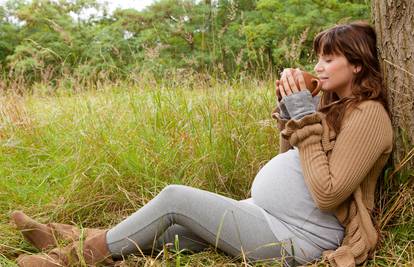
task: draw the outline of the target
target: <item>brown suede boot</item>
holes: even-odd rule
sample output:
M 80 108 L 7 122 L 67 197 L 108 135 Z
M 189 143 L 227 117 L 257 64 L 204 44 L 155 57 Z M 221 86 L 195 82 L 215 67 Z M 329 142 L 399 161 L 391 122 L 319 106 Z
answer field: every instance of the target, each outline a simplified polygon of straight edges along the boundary
M 25 214 L 21 211 L 14 211 L 11 215 L 11 219 L 22 233 L 26 240 L 32 244 L 38 249 L 43 250 L 48 248 L 52 248 L 57 246 L 59 240 L 63 240 L 71 242 L 78 241 L 81 235 L 81 230 L 74 226 L 66 224 L 52 223 L 46 224 L 42 224 L 36 221 Z M 105 231 L 106 230 L 87 228 L 83 230 L 85 236 L 92 236 Z
M 106 266 L 115 264 L 114 263 L 109 252 L 106 240 L 106 231 L 87 238 L 83 244 L 76 242 L 64 248 L 56 248 L 52 250 L 47 254 L 29 255 L 22 255 L 18 257 L 17 262 L 20 267 L 51 267 L 74 266 L 82 266 L 85 264 L 88 266 L 95 266 L 95 264 L 100 263 Z
M 58 254 L 52 253 L 53 249 L 49 254 L 45 254 L 29 255 L 24 254 L 19 256 L 16 261 L 17 261 L 18 266 L 23 267 L 59 267 L 66 266 L 61 264 L 61 259 L 60 259 Z

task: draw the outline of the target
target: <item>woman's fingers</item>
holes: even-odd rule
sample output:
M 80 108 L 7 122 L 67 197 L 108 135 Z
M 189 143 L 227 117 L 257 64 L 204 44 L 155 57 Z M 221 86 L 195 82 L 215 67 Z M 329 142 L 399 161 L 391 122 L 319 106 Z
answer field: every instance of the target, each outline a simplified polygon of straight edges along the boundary
M 281 83 L 279 83 L 279 86 L 278 86 L 281 97 L 282 98 L 286 96 L 285 90 L 284 89 Z
M 280 86 L 280 81 L 278 80 L 276 80 L 276 94 L 278 101 L 281 101 L 282 98 L 279 86 Z
M 281 74 L 281 76 L 280 80 L 277 80 L 276 85 L 276 91 L 278 98 L 279 96 L 278 92 L 282 98 L 298 92 L 306 89 L 306 85 L 302 74 L 299 69 L 295 69 L 299 84 L 299 88 L 295 80 L 295 78 L 293 74 L 292 69 L 288 68 L 285 68 Z
M 283 88 L 285 91 L 286 95 L 290 95 L 291 94 L 291 90 L 285 74 L 285 75 L 282 76 L 282 80 Z
M 297 93 L 299 90 L 293 76 L 292 71 L 291 69 L 288 69 L 286 74 L 287 80 L 289 84 L 290 88 L 292 91 L 292 93 Z
M 296 75 L 296 77 L 299 83 L 299 90 L 306 90 L 307 88 L 306 89 L 306 84 L 302 73 L 298 67 L 296 70 L 297 77 Z
M 288 96 L 294 93 L 295 91 L 292 91 L 293 87 L 295 88 L 296 92 L 298 91 L 296 84 L 295 85 L 294 80 L 292 84 L 293 77 L 291 71 L 292 70 L 288 68 L 283 70 L 281 79 L 283 87 L 285 91 L 285 95 Z M 290 78 L 288 77 L 291 76 Z

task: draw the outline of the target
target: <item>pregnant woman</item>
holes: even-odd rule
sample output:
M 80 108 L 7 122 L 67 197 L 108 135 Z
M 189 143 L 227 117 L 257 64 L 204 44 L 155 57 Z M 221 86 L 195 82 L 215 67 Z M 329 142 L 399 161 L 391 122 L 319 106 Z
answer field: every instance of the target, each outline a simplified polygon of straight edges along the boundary
M 305 264 L 323 258 L 335 266 L 352 266 L 364 262 L 375 249 L 378 237 L 371 214 L 375 204 L 374 197 L 375 185 L 392 150 L 392 132 L 376 49 L 376 38 L 374 30 L 366 23 L 356 22 L 331 28 L 318 34 L 314 41 L 314 50 L 319 59 L 314 69 L 323 86 L 320 101 L 307 90 L 302 74 L 297 70 L 297 84 L 291 69 L 285 69 L 276 84 L 276 93 L 282 98 L 272 116 L 277 119 L 280 130 L 280 153 L 268 162 L 258 173 L 252 185 L 251 198 L 239 201 L 213 193 L 181 185 L 170 185 L 163 189 L 157 196 L 136 212 L 109 230 L 85 229 L 85 241 L 79 242 L 80 230 L 72 226 L 54 223 L 42 225 L 19 211 L 12 213 L 12 219 L 27 240 L 40 249 L 57 247 L 57 238 L 74 241 L 67 246 L 54 248 L 45 254 L 19 256 L 17 260 L 19 266 L 30 267 L 69 266 L 81 261 L 89 266 L 97 263 L 110 264 L 132 253 L 146 253 L 154 249 L 162 249 L 163 244 L 174 242 L 174 237 L 178 236 L 181 248 L 196 252 L 212 245 L 232 256 L 244 256 L 252 260 L 282 259 L 285 265 Z

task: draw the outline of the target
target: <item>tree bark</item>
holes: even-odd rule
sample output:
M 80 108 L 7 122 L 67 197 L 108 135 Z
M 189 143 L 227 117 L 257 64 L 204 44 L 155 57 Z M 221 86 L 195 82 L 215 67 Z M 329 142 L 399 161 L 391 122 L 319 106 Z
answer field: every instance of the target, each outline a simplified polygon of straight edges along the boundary
M 372 13 L 372 17 L 377 35 L 377 42 L 384 80 L 388 93 L 388 104 L 390 108 L 392 122 L 394 129 L 394 149 L 392 157 L 392 163 L 397 168 L 404 158 L 411 151 L 410 155 L 414 155 L 413 151 L 414 143 L 414 1 L 410 0 L 372 0 L 371 5 Z M 405 174 L 408 170 L 413 176 L 414 164 L 414 157 L 411 157 L 402 170 Z

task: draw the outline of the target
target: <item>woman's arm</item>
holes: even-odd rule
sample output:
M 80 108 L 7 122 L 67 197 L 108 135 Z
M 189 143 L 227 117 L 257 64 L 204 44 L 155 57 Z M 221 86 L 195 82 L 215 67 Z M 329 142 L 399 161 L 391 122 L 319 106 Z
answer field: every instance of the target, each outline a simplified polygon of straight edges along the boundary
M 388 154 L 392 151 L 392 128 L 388 115 L 380 103 L 373 101 L 365 101 L 352 111 L 344 121 L 341 131 L 337 137 L 329 160 L 326 151 L 327 141 L 322 138 L 329 129 L 326 123 L 325 115 L 319 112 L 308 115 L 298 120 L 289 120 L 281 134 L 289 140 L 290 144 L 299 148 L 301 162 L 306 183 L 317 206 L 322 210 L 328 211 L 333 210 L 349 197 L 368 174 L 381 155 Z
M 283 137 L 281 133 L 285 127 L 285 125 L 290 118 L 290 116 L 284 103 L 283 104 L 281 93 L 279 88 L 280 82 L 279 80 L 276 80 L 276 91 L 277 105 L 275 109 L 274 109 L 272 113 L 272 117 L 277 120 L 277 127 L 279 130 L 279 154 L 283 153 L 291 149 L 292 149 L 292 147 L 287 139 Z
M 293 148 L 288 139 L 280 133 L 285 129 L 285 124 L 289 121 L 291 116 L 288 114 L 293 114 L 294 118 L 304 117 L 304 114 L 314 113 L 319 103 L 320 97 L 318 96 L 312 97 L 308 90 L 286 97 L 279 102 L 277 106 L 272 113 L 272 117 L 277 120 L 277 126 L 280 132 L 279 139 L 279 153 L 285 152 Z M 288 110 L 289 107 L 290 113 Z

